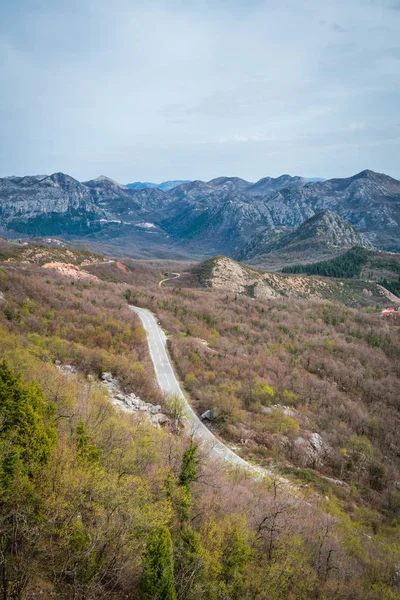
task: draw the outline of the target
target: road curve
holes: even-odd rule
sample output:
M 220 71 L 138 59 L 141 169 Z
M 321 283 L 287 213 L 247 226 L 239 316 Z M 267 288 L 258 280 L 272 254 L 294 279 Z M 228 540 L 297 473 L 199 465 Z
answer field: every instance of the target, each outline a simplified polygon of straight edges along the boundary
M 180 273 L 173 273 L 171 274 L 175 276 L 173 277 L 169 277 L 162 280 L 157 284 L 159 285 L 157 286 L 162 287 L 162 284 L 167 281 L 179 278 L 180 277 Z
M 265 470 L 250 464 L 232 451 L 207 428 L 191 407 L 177 379 L 167 351 L 166 343 L 167 339 L 153 314 L 148 310 L 130 305 L 129 308 L 135 312 L 139 317 L 147 334 L 148 343 L 151 357 L 153 363 L 158 384 L 162 392 L 167 396 L 176 395 L 183 400 L 185 412 L 184 417 L 184 424 L 187 430 L 199 441 L 206 445 L 213 457 L 224 460 L 234 466 L 243 468 L 257 476 L 272 475 Z

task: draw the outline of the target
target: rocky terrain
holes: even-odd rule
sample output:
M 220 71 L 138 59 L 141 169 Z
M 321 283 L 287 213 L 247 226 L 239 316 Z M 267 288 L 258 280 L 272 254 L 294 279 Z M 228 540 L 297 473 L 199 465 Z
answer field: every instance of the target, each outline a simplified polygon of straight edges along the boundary
M 158 427 L 164 425 L 170 421 L 168 416 L 162 413 L 162 409 L 161 405 L 155 405 L 151 403 L 143 401 L 140 397 L 133 393 L 125 394 L 121 388 L 118 377 L 114 377 L 111 372 L 103 372 L 101 375 L 101 383 L 108 392 L 112 404 L 122 411 L 134 414 L 139 417 L 147 419 L 153 426 Z M 67 376 L 77 377 L 78 370 L 73 365 L 67 364 L 63 364 L 59 361 L 56 361 L 56 366 L 60 372 Z M 89 379 L 93 380 L 93 376 L 89 375 Z
M 266 274 L 239 263 L 227 257 L 219 256 L 205 261 L 194 267 L 192 272 L 199 282 L 200 286 L 217 290 L 224 290 L 236 294 L 243 294 L 256 299 L 261 299 L 285 297 L 294 299 L 309 298 L 318 298 L 338 301 L 350 305 L 386 305 L 396 303 L 398 299 L 386 289 L 374 282 L 362 280 L 334 280 L 327 278 L 302 275 L 292 275 L 270 272 Z M 179 285 L 186 285 L 183 277 Z
M 81 183 L 68 175 L 57 173 L 50 176 L 16 177 L 0 179 L 0 229 L 3 235 L 59 235 L 83 240 L 87 243 L 102 243 L 136 257 L 157 257 L 161 256 L 203 258 L 210 255 L 223 254 L 242 259 L 253 257 L 295 230 L 314 216 L 327 211 L 333 212 L 350 223 L 374 246 L 395 251 L 400 249 L 400 182 L 388 176 L 370 171 L 364 171 L 352 177 L 310 182 L 303 178 L 284 175 L 277 178 L 265 177 L 255 184 L 236 177 L 219 177 L 208 182 L 196 181 L 185 182 L 175 186 L 137 188 L 133 189 L 103 176 Z M 343 239 L 357 235 L 347 227 L 347 234 L 335 216 L 327 219 L 333 238 L 339 231 Z M 293 249 L 299 238 L 285 240 Z
M 318 213 L 306 221 L 293 232 L 284 227 L 276 227 L 264 230 L 250 240 L 244 247 L 239 258 L 247 259 L 250 263 L 270 269 L 282 265 L 288 265 L 297 263 L 301 260 L 305 262 L 313 262 L 333 257 L 355 246 L 372 249 L 373 247 L 369 240 L 352 225 L 337 214 L 328 209 Z
M 36 217 L 54 213 L 60 216 L 70 214 L 85 216 L 93 215 L 100 218 L 102 213 L 93 202 L 93 198 L 89 188 L 68 175 L 61 173 L 56 173 L 52 175 L 40 178 L 36 177 L 10 178 L 0 179 L 0 193 L 2 221 L 28 221 Z
M 119 380 L 109 372 L 103 372 L 101 375 L 101 380 L 104 387 L 108 390 L 112 403 L 118 408 L 123 411 L 140 415 L 145 416 L 154 426 L 158 427 L 169 422 L 169 418 L 164 414 L 163 415 L 161 405 L 155 405 L 151 403 L 143 401 L 140 397 L 133 393 L 126 394 L 121 390 Z

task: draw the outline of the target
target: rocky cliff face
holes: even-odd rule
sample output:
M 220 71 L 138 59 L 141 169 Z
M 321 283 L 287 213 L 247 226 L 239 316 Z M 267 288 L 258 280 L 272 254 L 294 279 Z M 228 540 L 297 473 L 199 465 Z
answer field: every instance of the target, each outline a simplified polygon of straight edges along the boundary
M 21 219 L 28 220 L 34 217 L 52 213 L 62 214 L 72 211 L 80 210 L 84 213 L 97 213 L 90 191 L 87 187 L 71 177 L 61 173 L 57 173 L 39 180 L 35 178 L 7 179 L 0 179 L 0 206 L 2 223 L 10 222 L 14 219 Z
M 309 244 L 313 242 L 335 248 L 349 248 L 355 246 L 359 246 L 367 248 L 372 248 L 372 244 L 355 227 L 335 213 L 329 210 L 324 210 L 313 217 L 304 223 L 294 232 L 280 241 L 278 247 L 287 247 L 296 246 L 305 241 Z
M 226 290 L 233 293 L 245 294 L 258 299 L 278 297 L 279 295 L 268 283 L 264 276 L 226 257 L 217 257 L 204 262 L 200 267 L 196 269 L 200 283 L 206 287 L 210 287 L 214 289 Z
M 335 212 L 355 226 L 360 231 L 364 233 L 373 244 L 387 247 L 392 244 L 399 247 L 400 227 L 400 182 L 387 176 L 369 171 L 363 171 L 353 177 L 345 179 L 334 179 L 323 182 L 309 183 L 299 188 L 286 188 L 281 190 L 268 199 L 268 207 L 273 221 L 276 226 L 285 225 L 294 228 L 298 227 L 317 212 L 324 210 L 330 210 Z
M 168 216 L 159 223 L 172 237 L 197 250 L 202 244 L 204 251 L 227 254 L 245 258 L 243 249 L 250 239 L 262 233 L 270 232 L 280 228 L 287 228 L 292 231 L 317 214 L 325 210 L 333 211 L 349 222 L 367 237 L 372 244 L 389 249 L 400 249 L 400 181 L 367 170 L 351 178 L 308 183 L 304 179 L 285 176 L 276 179 L 266 178 L 246 188 L 242 184 L 236 187 L 230 182 L 229 187 L 196 182 L 177 187 L 169 193 Z
M 337 254 L 338 251 L 343 251 L 354 246 L 369 248 L 373 247 L 369 240 L 352 225 L 332 211 L 325 210 L 318 213 L 306 221 L 293 232 L 283 227 L 268 228 L 257 235 L 244 246 L 239 258 L 245 258 L 249 259 L 259 255 L 273 253 L 285 254 L 290 253 L 297 256 L 314 257 L 322 253 L 326 256 Z
M 168 247 L 191 256 L 202 256 L 220 254 L 246 258 L 246 249 L 257 245 L 257 240 L 276 240 L 283 234 L 292 232 L 313 216 L 326 210 L 334 212 L 357 228 L 375 246 L 392 250 L 400 249 L 400 182 L 384 175 L 365 171 L 351 178 L 309 183 L 303 178 L 284 175 L 275 179 L 267 177 L 254 184 L 236 177 L 221 177 L 207 182 L 195 181 L 183 183 L 166 191 L 155 188 L 133 190 L 104 176 L 82 183 L 63 173 L 46 176 L 0 179 L 0 228 L 46 235 L 65 233 L 80 235 L 86 231 L 96 241 L 114 242 L 128 248 L 148 247 L 148 255 L 153 255 L 156 246 L 164 250 Z M 346 234 L 333 221 L 330 229 L 337 231 L 338 239 Z

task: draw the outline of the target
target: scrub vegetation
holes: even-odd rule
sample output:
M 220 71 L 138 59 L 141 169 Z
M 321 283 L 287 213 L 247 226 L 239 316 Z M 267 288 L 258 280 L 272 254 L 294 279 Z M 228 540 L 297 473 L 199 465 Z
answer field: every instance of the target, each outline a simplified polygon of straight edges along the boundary
M 211 291 L 158 288 L 156 284 L 143 285 L 143 270 L 128 270 L 129 284 L 97 280 L 75 281 L 59 272 L 32 264 L 2 262 L 0 272 L 0 589 L 3 600 L 84 600 L 150 599 L 155 600 L 395 600 L 399 598 L 399 547 L 396 436 L 398 408 L 398 332 L 373 313 L 360 312 L 326 302 L 259 301 Z M 294 482 L 288 487 L 279 475 L 254 482 L 246 474 L 226 471 L 175 424 L 163 430 L 114 409 L 98 376 L 105 370 L 120 378 L 122 389 L 134 392 L 150 402 L 164 402 L 154 382 L 145 335 L 137 317 L 128 309 L 128 300 L 152 308 L 170 334 L 170 349 L 189 394 L 200 410 L 217 409 L 216 430 L 258 462 L 274 462 Z M 322 465 L 306 466 L 293 450 L 294 439 L 307 436 L 307 431 L 319 433 L 332 454 L 322 459 Z M 58 362 L 75 366 L 76 375 L 65 375 L 57 366 Z M 325 474 L 343 480 L 343 487 L 326 479 Z M 250 442 L 241 441 L 247 431 Z

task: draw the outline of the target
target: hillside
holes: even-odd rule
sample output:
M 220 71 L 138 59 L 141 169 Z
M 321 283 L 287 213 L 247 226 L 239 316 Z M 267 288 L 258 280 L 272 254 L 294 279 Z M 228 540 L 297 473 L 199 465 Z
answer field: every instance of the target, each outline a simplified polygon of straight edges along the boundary
M 103 257 L 65 247 L 22 245 L 0 242 L 0 361 L 0 407 L 2 422 L 0 433 L 1 520 L 3 546 L 1 583 L 16 598 L 112 600 L 142 596 L 143 589 L 154 590 L 160 580 L 149 576 L 153 567 L 160 569 L 177 600 L 266 597 L 278 600 L 303 590 L 303 599 L 372 600 L 396 597 L 398 493 L 394 482 L 398 481 L 397 433 L 399 424 L 395 403 L 398 393 L 398 332 L 376 315 L 314 299 L 254 298 L 221 290 L 157 287 L 167 263 L 135 261 L 111 262 Z M 189 398 L 200 414 L 209 410 L 209 426 L 239 454 L 276 472 L 272 479 L 257 482 L 239 473 L 229 473 L 210 457 L 206 448 L 197 448 L 179 426 L 177 407 L 166 404 L 155 384 L 146 338 L 137 318 L 128 308 L 127 301 L 151 308 L 169 334 L 169 347 Z M 53 264 L 66 260 L 76 269 L 66 274 Z M 96 273 L 94 278 L 80 278 L 83 272 Z M 164 415 L 162 428 L 154 415 Z M 283 486 L 282 476 L 291 481 Z
M 380 312 L 358 306 L 354 309 L 313 296 L 302 299 L 291 297 L 249 297 L 239 289 L 178 287 L 175 283 L 157 290 L 135 289 L 132 301 L 153 311 L 169 335 L 169 346 L 180 376 L 196 410 L 215 432 L 231 442 L 241 455 L 269 468 L 280 464 L 280 472 L 299 481 L 307 481 L 317 490 L 331 494 L 352 514 L 372 509 L 376 521 L 385 520 L 389 505 L 398 511 L 396 483 L 398 479 L 398 418 L 397 399 L 399 392 L 398 362 L 400 355 L 399 326 L 380 317 Z M 206 281 L 210 281 L 210 270 L 215 267 L 208 262 L 200 275 Z M 392 499 L 388 504 L 387 493 Z
M 317 298 L 335 301 L 352 306 L 360 305 L 383 306 L 393 304 L 392 294 L 372 281 L 334 280 L 328 278 L 276 273 L 266 273 L 256 270 L 225 257 L 217 257 L 207 260 L 194 267 L 192 271 L 192 277 L 188 279 L 188 286 L 193 285 L 193 277 L 197 280 L 200 286 L 217 290 L 225 290 L 235 294 L 243 294 L 259 300 L 263 299 L 284 297 L 292 299 L 311 298 Z M 180 279 L 180 285 L 185 285 L 185 278 Z
M 400 298 L 400 255 L 379 252 L 369 251 L 364 248 L 355 247 L 347 252 L 333 259 L 325 261 L 308 264 L 299 264 L 292 266 L 285 267 L 282 271 L 286 273 L 302 273 L 310 275 L 317 275 L 326 277 L 345 278 L 355 278 L 372 281 L 372 279 Z
M 303 261 L 312 262 L 335 255 L 355 246 L 372 248 L 372 244 L 351 224 L 332 211 L 325 210 L 318 213 L 306 221 L 293 232 L 286 232 L 275 228 L 276 235 L 269 229 L 259 234 L 244 247 L 241 255 L 247 259 L 253 259 L 251 264 L 276 263 L 280 260 L 284 264 Z
M 132 189 L 104 176 L 82 183 L 60 172 L 53 175 L 0 179 L 0 232 L 9 238 L 18 235 L 61 235 L 95 244 L 102 243 L 118 252 L 137 257 L 154 257 L 165 255 L 169 257 L 202 259 L 207 256 L 221 254 L 243 259 L 262 253 L 283 234 L 291 234 L 314 215 L 335 213 L 350 223 L 374 246 L 390 250 L 400 249 L 400 181 L 368 170 L 348 178 L 309 182 L 304 178 L 285 175 L 276 178 L 266 177 L 255 184 L 236 177 L 219 177 L 207 182 L 199 181 L 184 182 L 172 187 Z M 335 216 L 336 222 L 331 217 L 331 227 L 345 237 L 344 227 Z M 287 239 L 289 255 L 295 255 L 297 233 L 293 240 Z M 347 226 L 347 237 L 356 236 Z M 304 256 L 306 246 L 299 244 Z

